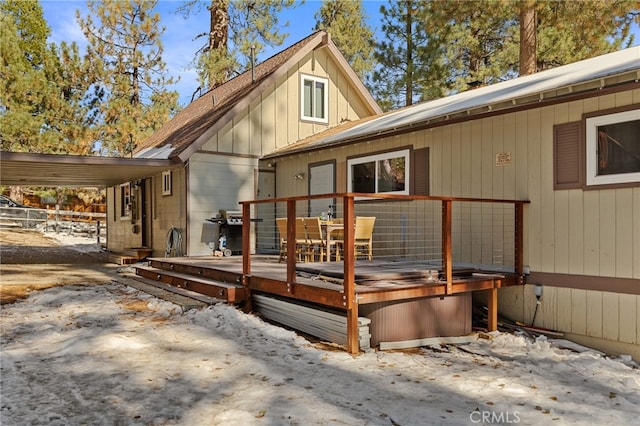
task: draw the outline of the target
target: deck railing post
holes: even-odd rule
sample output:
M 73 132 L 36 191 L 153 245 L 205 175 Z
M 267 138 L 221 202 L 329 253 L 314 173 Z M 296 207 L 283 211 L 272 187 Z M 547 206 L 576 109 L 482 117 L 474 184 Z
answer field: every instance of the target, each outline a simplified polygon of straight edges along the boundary
M 515 217 L 514 226 L 515 227 L 514 232 L 514 262 L 515 272 L 522 278 L 524 270 L 523 263 L 523 248 L 524 214 L 524 203 L 515 203 L 514 210 Z
M 251 273 L 250 250 L 250 213 L 251 203 L 243 203 L 242 206 L 242 245 L 243 267 L 243 285 L 246 286 L 249 284 L 246 281 L 246 276 Z
M 443 270 L 446 280 L 446 294 L 452 294 L 453 267 L 452 260 L 451 232 L 452 228 L 452 200 L 442 200 L 442 256 Z
M 289 293 L 293 292 L 293 285 L 296 280 L 296 252 L 297 248 L 296 233 L 296 204 L 295 200 L 287 200 L 286 204 L 287 212 L 287 264 L 286 279 Z
M 354 225 L 355 221 L 354 206 L 354 197 L 350 195 L 346 195 L 343 200 L 344 236 L 344 262 L 343 266 L 344 280 L 344 294 L 347 313 L 347 351 L 352 354 L 359 353 L 358 306 L 355 291 L 355 279 L 354 266 L 355 260 L 354 237 Z

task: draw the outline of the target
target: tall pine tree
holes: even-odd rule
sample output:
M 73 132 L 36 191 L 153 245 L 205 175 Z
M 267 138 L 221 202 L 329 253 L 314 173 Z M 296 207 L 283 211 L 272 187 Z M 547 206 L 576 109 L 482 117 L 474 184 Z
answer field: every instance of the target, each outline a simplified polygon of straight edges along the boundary
M 443 71 L 439 62 L 439 40 L 427 32 L 426 21 L 430 3 L 419 0 L 407 0 L 397 1 L 389 0 L 389 7 L 381 6 L 383 39 L 375 45 L 375 57 L 378 64 L 372 75 L 369 85 L 382 108 L 386 110 L 409 105 L 427 99 L 439 96 L 443 93 L 432 82 L 439 80 Z
M 336 45 L 343 54 L 347 61 L 362 80 L 372 71 L 374 66 L 373 59 L 373 31 L 366 23 L 367 18 L 362 6 L 362 0 L 325 0 L 315 15 L 316 22 L 315 29 L 327 31 Z
M 520 75 L 535 72 L 618 50 L 629 46 L 634 40 L 629 28 L 634 21 L 638 22 L 640 4 L 635 0 L 550 1 L 533 0 L 505 1 L 493 0 L 478 0 L 471 2 L 460 0 L 430 1 L 429 13 L 424 22 L 430 34 L 442 40 L 443 53 L 442 60 L 451 72 L 438 84 L 446 90 L 456 92 L 466 90 L 471 86 L 491 84 Z
M 178 92 L 166 89 L 176 81 L 167 75 L 166 66 L 162 59 L 163 47 L 160 39 L 165 29 L 159 26 L 160 16 L 153 11 L 158 1 L 134 0 L 107 0 L 100 3 L 93 1 L 88 2 L 90 13 L 86 18 L 82 18 L 78 11 L 77 18 L 89 43 L 88 49 L 98 80 L 99 87 L 104 90 L 105 100 L 100 106 L 100 115 L 101 125 L 99 133 L 100 149 L 104 155 L 127 156 L 133 148 L 130 144 L 143 139 L 168 120 L 177 109 Z
M 207 37 L 207 42 L 196 54 L 195 62 L 200 84 L 199 91 L 205 91 L 211 89 L 244 71 L 250 66 L 252 55 L 258 56 L 268 46 L 273 47 L 281 45 L 289 34 L 281 32 L 281 27 L 288 27 L 288 21 L 281 25 L 279 21 L 279 13 L 285 8 L 295 7 L 295 0 L 212 0 L 207 7 L 210 14 L 210 26 L 209 31 L 198 34 L 196 38 Z M 186 19 L 205 3 L 196 0 L 190 0 L 178 9 Z

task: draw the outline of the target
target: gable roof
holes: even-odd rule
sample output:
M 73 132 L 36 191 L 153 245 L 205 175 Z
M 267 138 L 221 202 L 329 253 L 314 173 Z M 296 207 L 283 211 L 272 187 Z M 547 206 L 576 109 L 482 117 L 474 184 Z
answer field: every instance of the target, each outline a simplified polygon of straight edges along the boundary
M 495 84 L 459 93 L 432 101 L 425 102 L 374 117 L 367 117 L 354 122 L 346 123 L 307 138 L 263 156 L 263 158 L 270 158 L 319 149 L 326 147 L 414 131 L 419 129 L 472 118 L 539 104 L 544 101 L 564 98 L 630 82 L 640 87 L 640 46 L 623 50 Z
M 371 108 L 372 114 L 377 114 L 381 109 L 331 40 L 329 34 L 323 31 L 318 31 L 259 64 L 255 66 L 253 72 L 249 70 L 216 87 L 191 103 L 168 122 L 142 142 L 137 148 L 135 154 L 135 158 L 158 158 L 185 161 L 239 112 L 248 106 L 265 88 L 282 75 L 286 74 L 291 67 L 316 48 L 326 46 L 343 68 L 348 78 L 358 89 L 365 103 Z

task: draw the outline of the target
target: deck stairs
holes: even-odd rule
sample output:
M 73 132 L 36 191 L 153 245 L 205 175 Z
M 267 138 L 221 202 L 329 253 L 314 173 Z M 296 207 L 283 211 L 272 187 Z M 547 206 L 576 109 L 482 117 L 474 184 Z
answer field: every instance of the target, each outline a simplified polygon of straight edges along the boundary
M 237 274 L 214 270 L 206 267 L 194 265 L 187 265 L 171 262 L 170 258 L 166 259 L 158 258 L 150 258 L 147 265 L 135 265 L 136 275 L 154 281 L 179 289 L 183 289 L 210 297 L 225 302 L 238 305 L 246 300 L 246 289 L 240 282 L 240 278 Z
M 142 279 L 147 283 L 186 295 L 197 294 L 219 301 L 239 305 L 246 301 L 249 293 L 241 283 L 241 274 L 210 266 L 188 263 L 175 262 L 170 258 L 150 258 L 146 264 L 134 265 L 137 278 Z M 333 310 L 309 303 L 305 303 L 271 295 L 253 292 L 251 296 L 253 309 L 264 318 L 307 334 L 340 345 L 345 345 L 347 341 L 347 322 L 346 313 Z M 371 320 L 363 317 L 358 319 L 359 344 L 362 351 L 371 350 L 370 344 L 371 338 L 369 326 Z

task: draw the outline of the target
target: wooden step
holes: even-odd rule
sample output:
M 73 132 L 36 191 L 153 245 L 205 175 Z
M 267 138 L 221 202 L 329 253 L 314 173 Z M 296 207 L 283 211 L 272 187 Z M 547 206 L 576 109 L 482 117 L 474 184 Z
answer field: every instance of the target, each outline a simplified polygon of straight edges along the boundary
M 180 273 L 196 277 L 203 278 L 221 283 L 227 283 L 235 285 L 241 285 L 242 279 L 242 272 L 234 272 L 214 267 L 210 265 L 205 266 L 196 264 L 184 263 L 176 262 L 169 258 L 149 258 L 148 261 L 149 266 L 159 269 Z
M 135 257 L 120 254 L 114 253 L 109 253 L 108 256 L 108 260 L 110 263 L 114 263 L 120 265 L 130 265 L 135 263 L 139 260 Z
M 136 275 L 173 286 L 179 288 L 185 289 L 214 298 L 223 300 L 229 303 L 240 303 L 246 300 L 246 288 L 239 284 L 227 283 L 179 272 L 161 269 L 150 266 L 136 266 Z
M 128 247 L 124 249 L 124 255 L 135 258 L 138 260 L 143 260 L 149 256 L 153 253 L 153 249 L 146 247 Z

